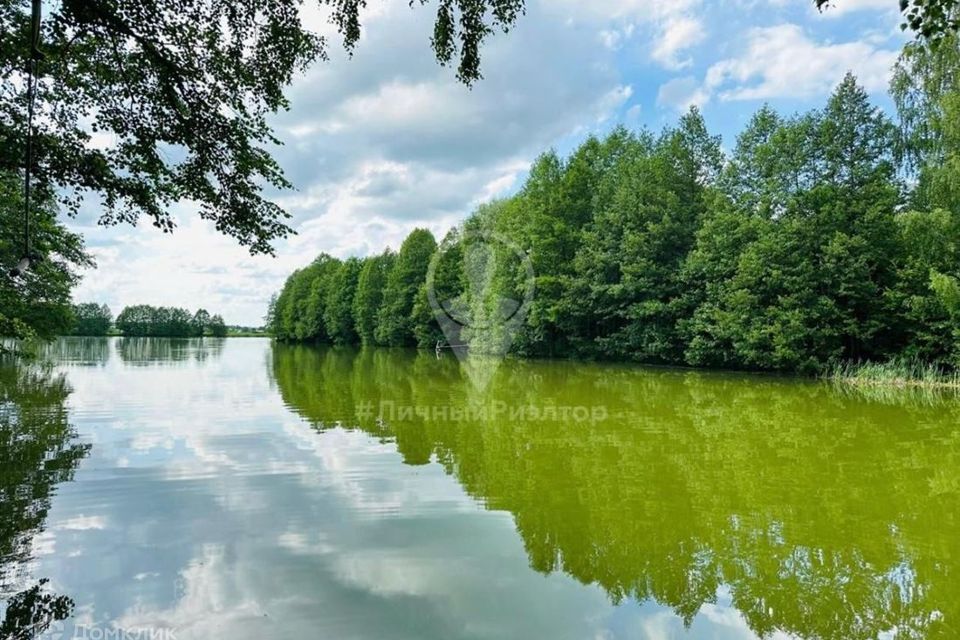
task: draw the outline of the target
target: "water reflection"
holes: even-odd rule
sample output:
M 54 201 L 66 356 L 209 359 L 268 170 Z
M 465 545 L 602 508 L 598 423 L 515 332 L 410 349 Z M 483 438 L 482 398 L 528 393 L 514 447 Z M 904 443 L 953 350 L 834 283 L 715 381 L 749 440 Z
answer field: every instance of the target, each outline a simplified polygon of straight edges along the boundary
M 394 441 L 405 462 L 420 465 L 436 459 L 472 495 L 492 509 L 511 512 L 533 568 L 543 573 L 562 572 L 586 584 L 600 585 L 614 603 L 629 598 L 667 605 L 687 622 L 719 598 L 728 599 L 758 636 L 784 632 L 802 637 L 869 638 L 892 633 L 905 638 L 960 636 L 960 434 L 960 402 L 892 402 L 839 393 L 827 385 L 763 378 L 562 363 L 507 362 L 494 373 L 486 389 L 480 391 L 463 375 L 456 360 L 392 350 L 323 350 L 281 345 L 273 348 L 271 373 L 285 402 L 320 431 L 335 426 L 360 429 L 380 439 Z
M 210 337 L 198 338 L 164 338 L 142 337 L 123 337 L 116 340 L 117 352 L 124 363 L 136 365 L 180 364 L 192 361 L 199 362 L 219 358 L 222 354 L 226 339 Z
M 827 385 L 777 379 L 547 362 L 505 362 L 482 387 L 452 359 L 399 351 L 273 347 L 263 340 L 228 340 L 198 363 L 194 346 L 168 345 L 171 361 L 110 358 L 101 366 L 74 366 L 96 359 L 69 345 L 58 347 L 63 368 L 0 368 L 0 556 L 3 582 L 0 639 L 29 624 L 63 621 L 63 637 L 139 631 L 176 638 L 567 638 L 958 637 L 960 454 L 956 401 L 844 395 Z
M 49 592 L 46 579 L 35 581 L 30 575 L 34 550 L 45 529 L 45 523 L 57 485 L 70 480 L 80 461 L 88 454 L 89 445 L 77 443 L 75 431 L 69 422 L 65 402 L 71 391 L 63 375 L 54 373 L 49 366 L 13 366 L 5 359 L 0 358 L 0 598 L 4 599 L 0 638 L 31 638 L 42 632 L 52 623 L 67 618 L 73 606 L 72 599 Z
M 43 361 L 84 366 L 103 366 L 107 364 L 111 355 L 111 339 L 107 337 L 93 337 L 71 336 L 40 344 L 38 354 Z
M 6 602 L 4 616 L 0 624 L 0 637 L 4 640 L 32 640 L 44 634 L 53 624 L 64 620 L 70 616 L 74 607 L 74 601 L 66 596 L 51 594 L 45 589 L 48 579 L 42 579 L 36 585 L 13 596 Z

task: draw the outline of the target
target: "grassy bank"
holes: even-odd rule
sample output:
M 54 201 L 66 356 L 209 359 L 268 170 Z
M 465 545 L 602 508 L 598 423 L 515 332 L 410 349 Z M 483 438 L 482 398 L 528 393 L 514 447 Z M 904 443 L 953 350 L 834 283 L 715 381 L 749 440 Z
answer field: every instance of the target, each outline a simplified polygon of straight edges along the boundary
M 836 382 L 848 385 L 867 387 L 915 387 L 960 389 L 960 372 L 948 370 L 940 365 L 905 359 L 896 359 L 881 363 L 871 362 L 850 362 L 837 365 L 827 372 L 826 377 Z

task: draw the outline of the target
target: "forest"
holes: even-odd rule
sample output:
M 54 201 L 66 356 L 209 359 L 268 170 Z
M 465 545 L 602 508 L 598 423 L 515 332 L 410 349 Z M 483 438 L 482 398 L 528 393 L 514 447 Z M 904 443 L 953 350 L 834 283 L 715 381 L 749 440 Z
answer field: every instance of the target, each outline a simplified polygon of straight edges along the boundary
M 890 88 L 895 118 L 873 103 L 849 73 L 819 110 L 785 116 L 766 106 L 755 113 L 728 151 L 694 107 L 661 133 L 617 128 L 604 137 L 589 137 L 566 158 L 549 150 L 536 160 L 516 195 L 480 206 L 444 243 L 471 231 L 490 231 L 517 243 L 534 264 L 536 294 L 511 349 L 518 356 L 623 360 L 708 367 L 814 373 L 844 362 L 918 361 L 955 369 L 960 363 L 960 49 L 953 35 L 938 46 L 907 44 L 893 72 Z M 428 230 L 416 229 L 396 252 L 341 261 L 325 254 L 291 275 L 271 303 L 266 325 L 279 341 L 431 347 L 442 338 L 427 300 L 426 273 L 439 244 Z M 505 256 L 495 256 L 489 284 L 470 305 L 484 309 L 504 298 L 520 299 L 523 282 L 516 264 Z M 434 286 L 469 296 L 461 261 L 443 259 Z

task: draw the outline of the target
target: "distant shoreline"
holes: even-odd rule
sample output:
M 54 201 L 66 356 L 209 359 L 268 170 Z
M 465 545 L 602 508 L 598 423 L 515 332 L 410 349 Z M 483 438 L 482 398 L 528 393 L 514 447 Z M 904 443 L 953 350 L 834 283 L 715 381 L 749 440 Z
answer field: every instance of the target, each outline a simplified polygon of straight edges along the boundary
M 131 339 L 138 338 L 184 339 L 216 339 L 231 338 L 235 337 L 240 338 L 251 338 L 255 337 L 262 338 L 272 338 L 269 334 L 265 333 L 249 332 L 238 332 L 236 333 L 229 333 L 225 336 L 166 336 L 162 335 L 140 336 L 125 335 L 117 333 L 111 333 L 104 335 L 84 335 L 72 334 L 56 336 L 59 338 L 127 338 Z

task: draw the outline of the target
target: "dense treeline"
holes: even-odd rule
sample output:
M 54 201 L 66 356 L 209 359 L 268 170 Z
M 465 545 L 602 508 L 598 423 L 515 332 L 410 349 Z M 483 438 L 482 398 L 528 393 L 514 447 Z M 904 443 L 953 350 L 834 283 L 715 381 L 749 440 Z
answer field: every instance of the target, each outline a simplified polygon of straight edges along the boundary
M 354 258 L 342 261 L 323 254 L 307 267 L 291 274 L 280 294 L 271 301 L 266 326 L 276 338 L 284 340 L 321 341 L 342 344 L 360 343 L 393 346 L 411 346 L 417 344 L 413 311 L 418 292 L 423 287 L 428 267 L 437 245 L 433 235 L 425 229 L 416 229 L 405 240 L 398 253 L 388 252 L 361 260 Z
M 194 315 L 185 309 L 138 305 L 125 308 L 118 317 L 115 325 L 110 308 L 106 304 L 88 303 L 80 303 L 72 306 L 72 328 L 69 333 L 78 336 L 106 336 L 116 332 L 129 336 L 185 337 L 199 337 L 205 335 L 216 337 L 224 337 L 228 335 L 259 336 L 266 335 L 261 327 L 235 326 L 227 326 L 220 315 L 211 315 L 204 309 L 199 309 Z
M 126 336 L 179 337 L 200 337 L 206 335 L 217 337 L 227 336 L 227 327 L 220 315 L 211 315 L 203 308 L 192 314 L 187 309 L 170 307 L 155 307 L 148 305 L 126 306 L 117 317 L 115 323 L 117 331 Z
M 110 309 L 106 304 L 88 303 L 82 303 L 73 306 L 74 326 L 71 334 L 81 336 L 105 336 L 109 334 L 113 324 L 113 317 Z
M 603 139 L 590 137 L 565 160 L 550 151 L 535 162 L 518 195 L 480 208 L 453 235 L 472 230 L 488 230 L 510 239 L 531 255 L 536 275 L 536 295 L 512 350 L 521 355 L 619 359 L 713 367 L 813 371 L 835 362 L 903 357 L 957 366 L 960 360 L 960 58 L 955 38 L 934 50 L 910 44 L 897 64 L 891 88 L 899 123 L 874 106 L 853 76 L 846 76 L 822 109 L 786 117 L 765 106 L 752 117 L 727 156 L 695 108 L 659 135 L 619 128 Z M 272 306 L 268 325 L 278 339 L 395 345 L 431 344 L 438 334 L 425 294 L 424 277 L 436 245 L 428 231 L 414 230 L 398 253 L 342 262 L 325 255 L 291 276 Z M 490 308 L 504 298 L 520 299 L 523 283 L 508 255 L 498 255 L 480 298 L 467 301 L 471 309 Z M 444 275 L 468 298 L 477 293 L 465 284 L 461 259 L 459 272 Z

